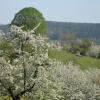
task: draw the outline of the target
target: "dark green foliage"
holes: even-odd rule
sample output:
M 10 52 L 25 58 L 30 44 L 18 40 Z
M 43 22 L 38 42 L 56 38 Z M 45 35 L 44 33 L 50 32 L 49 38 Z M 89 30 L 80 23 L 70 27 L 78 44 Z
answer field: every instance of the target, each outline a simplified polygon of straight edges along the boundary
M 98 59 L 100 59 L 100 52 L 98 55 Z
M 3 38 L 1 39 L 0 40 L 0 50 L 2 50 L 6 53 L 9 54 L 13 52 L 14 50 L 14 49 L 11 44 L 9 40 Z
M 81 52 L 80 50 L 81 55 L 85 55 L 87 51 L 88 51 L 91 46 L 91 42 L 88 40 L 83 40 L 81 44 L 80 42 L 79 48 L 80 46 Z
M 0 56 L 4 55 L 6 60 L 10 60 L 10 63 L 12 63 L 13 59 L 17 58 L 18 57 L 18 53 L 16 53 L 14 47 L 13 47 L 11 42 L 8 40 L 4 38 L 0 39 L 0 50 L 3 51 Z
M 88 40 L 82 40 L 82 41 L 78 43 L 74 43 L 71 45 L 70 52 L 77 54 L 75 53 L 80 53 L 82 55 L 86 55 L 86 54 L 91 46 L 91 42 Z
M 28 31 L 26 30 L 31 30 L 35 27 L 40 23 L 40 25 L 36 31 L 35 29 L 35 33 L 38 34 L 42 34 L 42 35 L 47 33 L 47 28 L 45 20 L 43 16 L 42 17 L 42 13 L 41 13 L 37 10 L 35 8 L 29 7 L 30 8 L 25 8 L 18 12 L 15 16 L 12 22 L 11 21 L 11 25 L 16 25 L 20 27 L 20 26 L 24 26 L 23 29 L 23 30 Z

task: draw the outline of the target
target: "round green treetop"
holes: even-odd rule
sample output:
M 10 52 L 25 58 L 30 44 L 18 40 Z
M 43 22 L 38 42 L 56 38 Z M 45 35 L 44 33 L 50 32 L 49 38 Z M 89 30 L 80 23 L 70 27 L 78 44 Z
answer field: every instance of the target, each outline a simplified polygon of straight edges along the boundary
M 39 11 L 32 7 L 27 7 L 29 8 L 25 8 L 19 11 L 15 16 L 11 23 L 11 25 L 15 25 L 19 27 L 23 26 L 22 30 L 23 28 L 23 31 L 31 30 L 35 28 L 35 34 L 39 34 L 43 35 L 47 33 L 47 26 L 44 18 L 42 14 L 42 13 L 39 12 Z

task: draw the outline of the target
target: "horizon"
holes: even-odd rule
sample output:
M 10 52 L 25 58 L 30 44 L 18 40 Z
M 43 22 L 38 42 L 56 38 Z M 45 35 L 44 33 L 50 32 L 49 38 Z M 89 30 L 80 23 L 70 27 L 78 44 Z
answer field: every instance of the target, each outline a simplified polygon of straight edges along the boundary
M 92 22 L 70 22 L 58 21 L 53 20 L 55 21 L 47 21 L 46 19 L 46 22 L 53 22 L 62 23 L 66 23 L 79 24 L 100 24 L 100 23 Z M 0 22 L 0 26 L 5 25 L 10 25 L 10 23 L 5 24 L 1 23 Z
M 96 0 L 95 1 L 93 0 L 75 0 L 77 1 L 69 0 L 56 1 L 58 0 L 53 1 L 51 0 L 52 1 L 42 0 L 44 1 L 38 0 L 39 1 L 35 0 L 31 1 L 33 0 L 26 1 L 28 0 L 20 0 L 22 1 L 18 0 L 17 1 L 9 0 L 10 1 L 3 0 L 2 2 L 1 0 L 0 7 L 0 13 L 1 11 L 0 15 L 1 19 L 0 17 L 0 24 L 9 24 L 13 19 L 15 14 L 20 10 L 26 7 L 33 7 L 40 11 L 43 15 L 47 22 L 48 21 L 64 22 L 81 23 L 100 23 L 100 12 L 99 14 L 100 8 L 100 1 Z

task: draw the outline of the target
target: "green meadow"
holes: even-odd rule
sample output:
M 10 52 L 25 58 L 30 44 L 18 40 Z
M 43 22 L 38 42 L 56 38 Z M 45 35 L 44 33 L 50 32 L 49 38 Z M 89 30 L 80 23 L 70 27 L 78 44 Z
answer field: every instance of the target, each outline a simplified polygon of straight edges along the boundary
M 80 57 L 68 52 L 69 51 L 55 49 L 49 48 L 48 56 L 52 59 L 57 59 L 55 60 L 62 61 L 64 63 L 68 63 L 69 61 L 73 61 L 73 63 L 79 65 L 81 69 L 95 68 L 100 68 L 100 59 L 98 59 L 86 56 L 80 56 Z

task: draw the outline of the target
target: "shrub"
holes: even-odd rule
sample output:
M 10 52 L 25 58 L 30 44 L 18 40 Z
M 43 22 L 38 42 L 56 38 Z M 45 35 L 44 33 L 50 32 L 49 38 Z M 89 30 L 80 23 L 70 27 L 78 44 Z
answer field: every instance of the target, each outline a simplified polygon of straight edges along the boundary
M 98 45 L 92 45 L 89 51 L 88 50 L 88 55 L 95 58 L 100 58 L 100 46 Z
M 56 83 L 60 89 L 60 91 L 64 98 L 64 100 L 99 100 L 100 98 L 100 77 L 99 79 L 100 74 L 100 70 L 96 69 L 92 70 L 91 68 L 91 70 L 83 71 L 77 66 L 72 63 L 66 64 L 68 65 L 63 65 L 62 63 L 58 63 L 57 62 L 56 67 L 55 66 L 52 74 L 54 75 L 54 76 Z
M 88 40 L 83 40 L 77 43 L 72 43 L 71 45 L 70 52 L 75 53 L 75 54 L 80 53 L 82 55 L 86 55 L 86 54 L 91 46 L 91 42 Z

